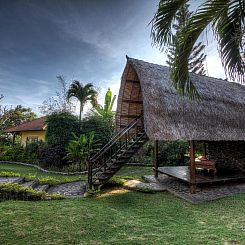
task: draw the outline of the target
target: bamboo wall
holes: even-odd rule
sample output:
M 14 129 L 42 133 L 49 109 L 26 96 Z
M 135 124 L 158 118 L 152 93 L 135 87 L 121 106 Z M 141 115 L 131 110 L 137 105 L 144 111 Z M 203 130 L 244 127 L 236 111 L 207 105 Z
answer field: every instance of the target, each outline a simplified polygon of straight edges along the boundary
M 118 131 L 125 127 L 126 126 L 135 118 L 143 113 L 143 103 L 140 83 L 137 75 L 135 71 L 132 67 L 131 65 L 127 64 L 124 71 L 122 76 L 121 85 L 118 97 L 117 111 L 116 116 L 116 126 Z

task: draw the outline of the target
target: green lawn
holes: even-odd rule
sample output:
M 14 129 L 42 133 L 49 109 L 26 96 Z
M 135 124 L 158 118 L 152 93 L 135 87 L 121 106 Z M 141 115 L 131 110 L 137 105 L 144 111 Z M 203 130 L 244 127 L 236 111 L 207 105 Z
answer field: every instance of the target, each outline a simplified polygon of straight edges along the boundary
M 245 244 L 245 215 L 244 211 L 245 203 L 245 195 L 241 195 L 199 205 L 192 205 L 168 193 L 148 194 L 127 191 L 120 189 L 115 189 L 95 198 L 80 198 L 57 201 L 28 202 L 18 201 L 9 201 L 0 203 L 0 218 L 1 222 L 0 237 L 1 244 L 21 244 L 25 245 L 30 244 L 105 244 L 148 244 L 206 244 Z
M 57 184 L 60 183 L 75 181 L 82 179 L 81 178 L 81 176 L 67 175 L 63 175 L 47 173 L 41 171 L 37 169 L 32 167 L 14 164 L 0 164 L 0 172 L 3 171 L 11 172 L 16 173 L 21 175 L 19 176 L 25 177 L 28 179 L 32 179 L 37 178 L 42 181 L 41 182 L 45 183 L 46 182 L 52 182 Z M 84 180 L 86 177 L 87 176 L 84 176 Z
M 148 194 L 130 191 L 118 188 L 104 190 L 101 195 L 95 198 L 79 198 L 56 201 L 42 201 L 36 202 L 12 201 L 0 202 L 0 244 L 21 244 L 25 245 L 38 244 L 119 244 L 182 244 L 245 244 L 245 194 L 197 205 L 190 204 L 168 193 Z M 43 173 L 33 168 L 7 164 L 0 166 L 0 170 L 11 171 L 25 175 L 35 175 L 40 178 L 50 177 L 50 174 Z M 125 166 L 118 172 L 118 176 L 129 176 L 140 179 L 142 175 L 152 173 L 151 167 L 139 167 Z M 51 175 L 62 180 L 63 176 Z M 67 178 L 75 178 L 70 176 Z
M 134 179 L 139 179 L 144 175 L 152 175 L 153 173 L 152 167 L 133 166 L 128 166 L 126 165 L 118 171 L 116 175 L 118 176 L 127 177 Z

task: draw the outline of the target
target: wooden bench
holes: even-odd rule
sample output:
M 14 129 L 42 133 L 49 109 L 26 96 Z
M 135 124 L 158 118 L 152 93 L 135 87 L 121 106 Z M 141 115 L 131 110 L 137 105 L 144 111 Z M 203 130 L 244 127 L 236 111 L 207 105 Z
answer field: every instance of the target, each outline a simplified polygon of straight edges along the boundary
M 195 159 L 195 168 L 198 169 L 205 169 L 209 171 L 209 170 L 213 170 L 214 171 L 214 175 L 216 174 L 217 170 L 215 165 L 215 161 L 207 160 L 203 160 Z

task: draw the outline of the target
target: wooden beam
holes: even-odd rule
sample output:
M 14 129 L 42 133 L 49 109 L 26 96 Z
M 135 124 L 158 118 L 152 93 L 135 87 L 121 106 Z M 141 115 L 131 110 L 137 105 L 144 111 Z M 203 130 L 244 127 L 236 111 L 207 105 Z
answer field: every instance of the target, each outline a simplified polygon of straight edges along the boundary
M 191 140 L 190 143 L 190 164 L 189 168 L 190 172 L 190 191 L 192 194 L 196 193 L 196 178 L 195 161 L 195 145 L 194 140 Z
M 123 99 L 122 102 L 127 103 L 132 103 L 139 104 L 143 104 L 143 101 L 135 100 Z
M 139 80 L 133 80 L 127 79 L 126 82 L 131 83 L 139 83 Z
M 158 169 L 159 165 L 158 158 L 158 140 L 154 141 L 154 164 L 153 162 L 154 166 L 154 175 L 157 179 L 158 175 Z

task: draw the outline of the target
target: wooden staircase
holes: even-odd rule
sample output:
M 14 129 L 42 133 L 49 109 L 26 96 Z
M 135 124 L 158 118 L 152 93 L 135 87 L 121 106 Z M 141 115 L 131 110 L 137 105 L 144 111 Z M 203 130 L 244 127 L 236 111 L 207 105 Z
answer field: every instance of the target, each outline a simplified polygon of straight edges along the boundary
M 96 189 L 106 183 L 124 164 L 128 162 L 133 155 L 149 140 L 144 130 L 143 125 L 143 115 L 136 118 L 118 133 L 112 138 L 108 144 L 107 144 L 98 152 L 90 159 L 88 179 L 88 185 L 89 189 L 95 188 Z

